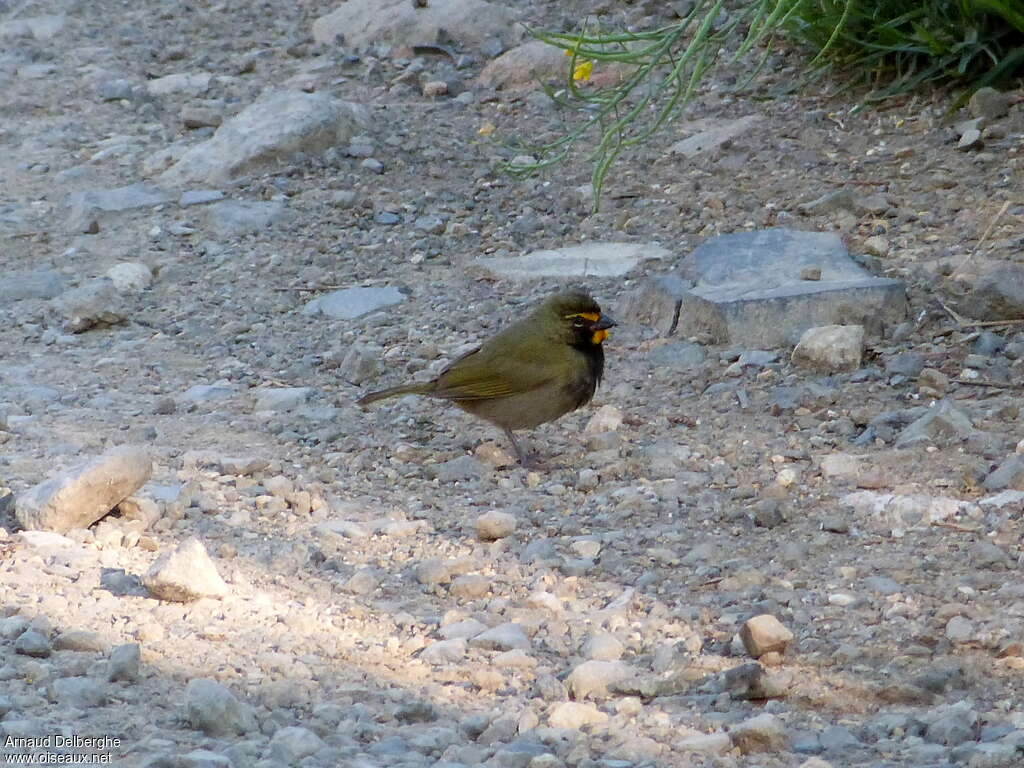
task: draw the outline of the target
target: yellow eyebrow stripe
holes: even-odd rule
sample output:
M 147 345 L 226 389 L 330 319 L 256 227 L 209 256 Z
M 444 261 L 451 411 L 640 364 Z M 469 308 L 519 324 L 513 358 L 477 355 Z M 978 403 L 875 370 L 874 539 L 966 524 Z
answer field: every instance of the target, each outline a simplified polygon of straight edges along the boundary
M 591 322 L 596 322 L 600 320 L 600 314 L 592 312 L 582 312 L 565 316 L 567 317 L 565 318 L 580 317 L 587 320 Z

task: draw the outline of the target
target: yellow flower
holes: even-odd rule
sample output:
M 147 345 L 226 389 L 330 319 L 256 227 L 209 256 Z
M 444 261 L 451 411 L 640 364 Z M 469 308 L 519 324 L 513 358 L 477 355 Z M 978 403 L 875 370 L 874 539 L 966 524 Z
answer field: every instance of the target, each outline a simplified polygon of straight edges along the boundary
M 593 61 L 584 59 L 579 61 L 574 68 L 572 77 L 574 81 L 589 81 L 593 67 Z

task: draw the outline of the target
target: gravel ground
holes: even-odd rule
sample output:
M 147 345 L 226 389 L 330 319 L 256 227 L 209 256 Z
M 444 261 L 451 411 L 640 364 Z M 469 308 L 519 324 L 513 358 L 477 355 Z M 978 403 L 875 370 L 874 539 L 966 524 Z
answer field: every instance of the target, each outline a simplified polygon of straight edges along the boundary
M 850 115 L 851 102 L 791 91 L 802 59 L 781 50 L 759 78 L 757 101 L 732 91 L 730 70 L 710 79 L 680 122 L 615 166 L 601 213 L 589 213 L 589 167 L 581 160 L 522 182 L 495 171 L 512 153 L 479 133 L 490 123 L 500 136 L 553 136 L 566 118 L 535 90 L 490 89 L 475 80 L 503 43 L 464 46 L 461 60 L 378 46 L 362 51 L 314 42 L 311 29 L 332 3 L 0 2 L 0 523 L 0 754 L 90 754 L 122 766 L 586 766 L 807 766 L 1019 766 L 1024 759 L 1024 579 L 1021 575 L 1024 429 L 1019 407 L 1024 355 L 1022 325 L 972 326 L 961 317 L 985 275 L 1022 264 L 1024 91 L 1010 92 L 1005 114 L 984 118 L 979 142 L 965 148 L 942 93 Z M 591 406 L 525 436 L 546 465 L 539 471 L 507 466 L 507 447 L 494 429 L 440 403 L 408 397 L 363 412 L 353 402 L 364 390 L 430 375 L 567 280 L 500 278 L 475 261 L 595 240 L 662 244 L 673 256 L 618 277 L 584 281 L 613 316 L 644 276 L 666 272 L 710 236 L 778 225 L 837 233 L 877 274 L 907 281 L 909 321 L 869 340 L 858 370 L 826 377 L 791 364 L 790 351 L 683 345 L 626 322 L 606 342 L 606 379 Z M 164 169 L 271 89 L 324 95 L 363 106 L 363 118 L 341 141 L 217 180 L 170 183 Z M 154 459 L 136 509 L 63 534 L 18 531 L 12 500 L 49 476 L 121 446 Z M 662 23 L 658 5 L 526 0 L 508 5 L 534 25 L 554 27 L 603 9 L 612 21 Z M 715 151 L 685 160 L 666 151 L 702 118 L 731 121 L 756 113 L 740 134 Z M 160 600 L 151 565 L 178 550 L 197 595 Z M 353 318 L 309 311 L 309 301 L 357 286 L 374 309 Z M 911 426 L 943 395 L 943 413 Z

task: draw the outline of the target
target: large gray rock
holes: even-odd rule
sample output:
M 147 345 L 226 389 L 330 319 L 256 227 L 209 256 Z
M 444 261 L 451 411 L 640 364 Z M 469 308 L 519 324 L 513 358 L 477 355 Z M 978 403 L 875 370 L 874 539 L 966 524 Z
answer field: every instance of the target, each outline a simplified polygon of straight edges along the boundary
M 251 707 L 238 701 L 228 688 L 213 680 L 198 678 L 190 681 L 186 690 L 186 717 L 193 727 L 213 737 L 235 736 L 256 730 L 257 722 Z
M 85 528 L 100 519 L 122 500 L 140 488 L 150 477 L 152 470 L 152 460 L 145 451 L 130 447 L 120 449 L 56 475 L 19 495 L 15 504 L 15 512 L 19 523 L 26 529 L 46 529 L 62 533 L 75 528 Z
M 192 182 L 216 184 L 227 182 L 255 169 L 287 161 L 298 152 L 321 152 L 332 146 L 343 145 L 368 122 L 365 110 L 357 105 L 335 99 L 323 93 L 305 93 L 298 90 L 267 93 L 219 128 L 212 138 L 190 149 L 172 166 L 161 175 L 161 181 L 180 185 Z
M 142 583 L 153 596 L 163 600 L 178 602 L 189 602 L 205 597 L 219 598 L 227 594 L 228 589 L 202 543 L 196 538 L 190 538 L 180 544 L 176 549 L 167 551 L 160 555 L 142 578 Z
M 780 228 L 719 236 L 701 245 L 684 262 L 677 281 L 648 282 L 635 291 L 644 295 L 627 297 L 627 303 L 639 308 L 632 314 L 665 333 L 674 326 L 674 333 L 684 336 L 706 335 L 718 343 L 730 343 L 756 348 L 769 348 L 794 345 L 807 329 L 827 325 L 863 325 L 869 335 L 878 336 L 886 325 L 899 323 L 906 315 L 907 304 L 904 286 L 900 281 L 875 277 L 855 263 L 849 256 L 838 235 Z M 800 279 L 810 271 L 821 271 L 819 280 Z
M 461 46 L 478 46 L 488 39 L 500 37 L 506 44 L 520 40 L 522 32 L 516 23 L 517 14 L 503 3 L 491 3 L 484 0 L 430 0 L 421 7 L 407 0 L 348 0 L 331 13 L 316 20 L 312 28 L 313 36 L 317 43 L 328 45 L 342 44 L 347 48 L 362 49 L 379 42 L 408 46 L 454 42 Z
M 668 250 L 656 244 L 645 244 L 602 242 L 593 242 L 550 250 L 537 251 L 518 257 L 477 258 L 477 264 L 496 276 L 517 279 L 531 279 L 541 277 L 620 277 L 628 273 L 644 261 L 665 259 L 671 254 Z

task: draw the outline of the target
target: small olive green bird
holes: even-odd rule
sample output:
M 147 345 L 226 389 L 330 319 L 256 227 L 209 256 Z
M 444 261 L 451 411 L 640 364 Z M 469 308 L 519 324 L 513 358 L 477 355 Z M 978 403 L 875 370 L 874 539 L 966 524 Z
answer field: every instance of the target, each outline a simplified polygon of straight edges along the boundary
M 411 394 L 423 395 L 450 401 L 469 413 L 504 429 L 522 466 L 529 464 L 512 431 L 518 429 L 531 429 L 581 407 L 591 400 L 602 377 L 604 368 L 603 344 L 615 322 L 602 312 L 596 301 L 584 292 L 574 291 L 556 295 L 543 302 L 530 314 L 514 323 L 475 349 L 452 362 L 432 381 L 398 386 L 367 394 L 356 402 L 362 406 L 387 398 Z

